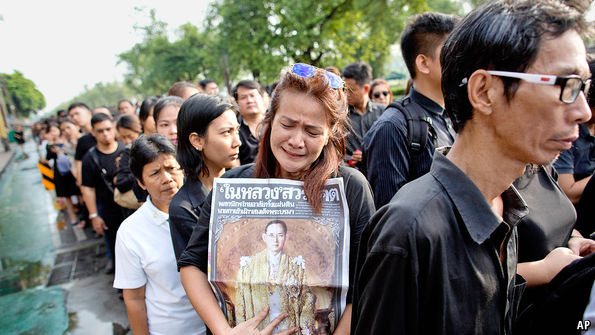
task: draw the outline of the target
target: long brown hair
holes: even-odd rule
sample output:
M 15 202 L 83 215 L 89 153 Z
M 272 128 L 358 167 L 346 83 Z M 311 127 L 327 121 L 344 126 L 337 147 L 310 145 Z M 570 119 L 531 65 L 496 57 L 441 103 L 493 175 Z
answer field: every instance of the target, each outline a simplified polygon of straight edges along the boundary
M 271 149 L 270 141 L 272 122 L 279 108 L 281 99 L 286 91 L 303 93 L 316 99 L 325 108 L 327 124 L 329 128 L 329 141 L 324 147 L 320 155 L 300 178 L 304 181 L 304 191 L 310 205 L 315 213 L 320 213 L 322 208 L 322 200 L 321 193 L 327 179 L 338 172 L 338 168 L 345 154 L 345 140 L 347 120 L 347 104 L 346 97 L 342 89 L 330 88 L 328 79 L 323 69 L 318 69 L 312 77 L 307 78 L 296 75 L 289 70 L 283 75 L 272 96 L 271 103 L 263 121 L 265 129 L 259 145 L 259 150 L 255 165 L 254 178 L 273 178 L 277 177 L 279 169 L 278 163 Z

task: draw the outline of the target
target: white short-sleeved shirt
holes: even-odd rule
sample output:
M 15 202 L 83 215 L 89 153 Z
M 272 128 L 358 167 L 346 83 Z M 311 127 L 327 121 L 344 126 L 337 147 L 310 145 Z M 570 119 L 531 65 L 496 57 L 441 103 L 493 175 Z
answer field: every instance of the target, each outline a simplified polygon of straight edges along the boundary
M 113 287 L 123 289 L 135 289 L 145 285 L 145 301 L 150 334 L 206 334 L 205 325 L 193 308 L 187 297 L 180 280 L 173 248 L 168 220 L 168 214 L 157 209 L 152 203 L 149 196 L 144 204 L 122 223 L 118 230 L 115 249 L 116 253 L 116 269 Z

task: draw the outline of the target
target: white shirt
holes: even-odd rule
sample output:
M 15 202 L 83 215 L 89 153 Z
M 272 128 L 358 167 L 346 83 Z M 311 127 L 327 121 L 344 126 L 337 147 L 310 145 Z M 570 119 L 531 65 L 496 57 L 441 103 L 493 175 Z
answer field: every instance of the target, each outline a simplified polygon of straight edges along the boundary
M 193 308 L 187 297 L 180 280 L 173 248 L 168 220 L 168 214 L 157 209 L 148 197 L 145 203 L 122 223 L 118 230 L 115 249 L 116 261 L 116 270 L 113 287 L 123 289 L 135 289 L 145 285 L 145 301 L 150 334 L 206 334 L 206 327 Z

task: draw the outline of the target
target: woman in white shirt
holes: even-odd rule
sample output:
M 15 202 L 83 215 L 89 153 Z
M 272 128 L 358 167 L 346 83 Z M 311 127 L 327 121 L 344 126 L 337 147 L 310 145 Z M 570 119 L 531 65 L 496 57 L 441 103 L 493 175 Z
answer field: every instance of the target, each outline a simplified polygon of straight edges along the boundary
M 116 267 L 114 287 L 122 289 L 131 327 L 134 334 L 204 334 L 206 330 L 204 324 L 195 312 L 186 295 L 179 279 L 168 222 L 168 209 L 172 198 L 183 184 L 183 173 L 176 159 L 175 146 L 161 134 L 155 134 L 148 137 L 142 136 L 133 142 L 130 155 L 130 168 L 140 186 L 148 192 L 149 196 L 144 204 L 140 208 L 124 221 L 118 230 L 115 251 Z

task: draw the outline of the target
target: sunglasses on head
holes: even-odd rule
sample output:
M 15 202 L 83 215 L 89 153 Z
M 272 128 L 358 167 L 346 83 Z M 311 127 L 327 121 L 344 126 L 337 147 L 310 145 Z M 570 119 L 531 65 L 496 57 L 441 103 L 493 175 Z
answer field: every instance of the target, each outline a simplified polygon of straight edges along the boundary
M 297 63 L 292 66 L 292 73 L 305 78 L 309 78 L 313 76 L 317 72 L 318 68 L 308 64 L 301 63 Z M 337 75 L 329 71 L 323 70 L 328 81 L 330 87 L 337 89 L 344 87 L 344 81 Z
M 385 91 L 378 92 L 374 92 L 373 94 L 374 98 L 380 98 L 381 94 L 385 96 L 385 97 L 389 95 L 389 91 L 385 90 Z

